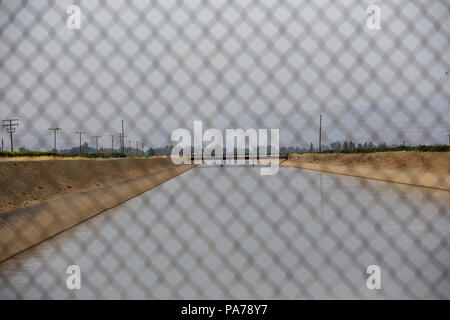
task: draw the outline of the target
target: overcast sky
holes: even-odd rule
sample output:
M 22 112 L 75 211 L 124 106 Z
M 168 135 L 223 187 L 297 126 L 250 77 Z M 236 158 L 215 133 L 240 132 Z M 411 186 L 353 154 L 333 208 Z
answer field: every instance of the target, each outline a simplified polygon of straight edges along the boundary
M 445 73 L 450 71 L 450 6 L 441 0 L 389 1 L 372 0 L 318 1 L 241 0 L 237 1 L 178 1 L 51 1 L 35 0 L 22 4 L 18 1 L 1 1 L 0 6 L 0 113 L 2 120 L 11 117 L 21 119 L 16 135 L 19 147 L 51 149 L 53 139 L 49 127 L 58 126 L 62 128 L 60 147 L 75 146 L 78 138 L 73 132 L 79 130 L 86 131 L 88 142 L 93 145 L 92 135 L 102 135 L 101 145 L 111 146 L 106 136 L 120 132 L 120 120 L 124 119 L 128 138 L 156 146 L 165 145 L 172 130 L 181 127 L 192 129 L 194 120 L 203 120 L 205 128 L 280 128 L 281 145 L 306 145 L 317 140 L 319 114 L 324 113 L 324 144 L 345 139 L 361 142 L 368 140 L 399 143 L 405 135 L 408 143 L 447 143 L 450 129 L 450 76 Z M 81 7 L 81 30 L 69 30 L 66 26 L 66 7 L 74 2 Z M 370 31 L 366 26 L 368 4 L 380 4 L 382 29 Z M 10 146 L 5 131 L 1 135 Z

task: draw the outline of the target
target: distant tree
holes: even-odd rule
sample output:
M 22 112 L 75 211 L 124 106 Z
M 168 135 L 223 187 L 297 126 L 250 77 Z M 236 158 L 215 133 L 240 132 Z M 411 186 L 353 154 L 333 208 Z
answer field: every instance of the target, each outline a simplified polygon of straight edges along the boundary
M 156 154 L 153 148 L 150 147 L 147 152 L 147 155 L 151 157 L 151 156 L 155 156 Z
M 338 142 L 334 142 L 330 144 L 330 148 L 334 150 L 338 150 L 337 151 L 341 149 L 341 143 L 337 141 Z
M 314 148 L 313 143 L 310 143 L 309 153 L 310 151 L 311 153 L 314 152 Z
M 348 150 L 349 149 L 347 141 L 344 141 L 343 148 L 343 150 Z
M 88 149 L 89 147 L 87 142 L 84 142 L 83 146 L 82 144 L 82 153 L 88 153 L 89 150 Z
M 351 150 L 355 149 L 355 143 L 351 140 L 350 139 L 349 146 L 350 151 Z

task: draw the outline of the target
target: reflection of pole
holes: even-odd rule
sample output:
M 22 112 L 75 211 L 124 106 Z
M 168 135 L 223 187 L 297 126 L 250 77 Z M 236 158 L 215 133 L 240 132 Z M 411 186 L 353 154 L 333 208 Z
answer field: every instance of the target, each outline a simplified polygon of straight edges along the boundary
M 320 196 L 321 200 L 321 215 L 323 221 L 323 201 L 324 203 L 323 194 L 323 175 L 320 171 L 319 176 L 320 174 L 320 188 L 321 192 Z

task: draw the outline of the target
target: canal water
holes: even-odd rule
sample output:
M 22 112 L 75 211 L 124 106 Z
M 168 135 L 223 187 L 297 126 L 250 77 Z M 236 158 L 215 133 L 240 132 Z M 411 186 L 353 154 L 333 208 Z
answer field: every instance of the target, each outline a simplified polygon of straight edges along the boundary
M 197 167 L 149 191 L 52 238 L 0 264 L 0 299 L 76 298 L 227 299 L 325 299 L 450 298 L 450 241 L 450 192 L 284 167 L 275 176 L 260 176 L 258 167 Z M 69 290 L 65 284 L 69 276 L 66 272 L 69 265 L 79 265 L 81 290 Z M 367 268 L 373 265 L 380 267 L 380 289 L 369 289 Z

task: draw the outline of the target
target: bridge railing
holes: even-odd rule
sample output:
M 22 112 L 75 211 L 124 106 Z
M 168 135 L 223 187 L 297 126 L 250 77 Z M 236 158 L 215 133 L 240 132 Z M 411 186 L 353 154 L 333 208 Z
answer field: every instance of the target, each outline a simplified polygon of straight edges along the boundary
M 202 153 L 202 155 L 191 154 L 191 161 L 194 161 L 195 159 L 200 160 L 228 160 L 233 159 L 238 160 L 236 159 L 243 160 L 241 159 L 250 160 L 269 160 L 273 159 L 286 160 L 290 157 L 288 153 L 281 153 L 279 154 L 271 154 L 267 155 L 253 154 L 233 154 L 226 154 L 214 156 L 209 156 L 205 157 Z

